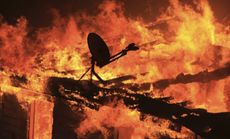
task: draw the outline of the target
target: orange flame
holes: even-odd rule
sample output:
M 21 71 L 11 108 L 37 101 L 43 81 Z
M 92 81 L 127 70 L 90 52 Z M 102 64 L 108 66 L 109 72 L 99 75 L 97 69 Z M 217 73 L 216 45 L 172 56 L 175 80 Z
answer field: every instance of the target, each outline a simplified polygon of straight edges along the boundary
M 160 15 L 157 20 L 149 24 L 145 23 L 142 19 L 132 19 L 125 16 L 122 3 L 117 3 L 113 1 L 104 1 L 98 8 L 100 12 L 95 16 L 91 16 L 84 13 L 76 13 L 67 18 L 62 18 L 56 13 L 56 17 L 51 27 L 38 29 L 33 37 L 29 35 L 28 21 L 23 17 L 19 19 L 16 25 L 10 25 L 1 19 L 0 28 L 0 69 L 0 75 L 5 75 L 0 77 L 0 89 L 6 90 L 10 83 L 10 74 L 26 75 L 29 82 L 22 87 L 42 92 L 46 83 L 46 79 L 51 76 L 64 77 L 78 79 L 88 67 L 89 63 L 90 55 L 87 48 L 86 37 L 89 32 L 96 32 L 104 37 L 109 46 L 111 53 L 115 53 L 119 51 L 131 42 L 135 42 L 140 45 L 140 50 L 125 57 L 102 69 L 98 70 L 104 79 L 108 79 L 130 73 L 136 76 L 138 79 L 131 81 L 136 83 L 153 82 L 162 79 L 172 78 L 181 73 L 189 73 L 194 74 L 204 70 L 213 70 L 223 66 L 230 60 L 230 25 L 228 25 L 217 22 L 209 5 L 207 0 L 200 0 L 194 1 L 195 7 L 188 5 L 182 5 L 179 0 L 170 0 L 170 5 L 165 12 Z M 122 103 L 116 108 L 104 106 L 97 112 L 90 110 L 86 110 L 87 119 L 82 122 L 80 127 L 77 131 L 83 134 L 91 129 L 100 129 L 106 137 L 108 134 L 103 125 L 116 127 L 121 136 L 124 129 L 130 134 L 130 138 L 143 138 L 146 136 L 157 138 L 157 132 L 166 133 L 173 137 L 178 136 L 184 138 L 191 134 L 184 130 L 185 134 L 175 133 L 166 129 L 167 125 L 159 126 L 154 123 L 148 118 L 144 121 L 140 121 L 140 113 L 128 109 Z M 204 108 L 212 112 L 229 111 L 230 105 L 228 101 L 230 97 L 228 94 L 230 80 L 227 78 L 222 80 L 205 83 L 196 83 L 172 85 L 161 92 L 152 86 L 151 91 L 152 95 L 173 96 L 175 101 L 188 100 L 192 102 L 191 107 Z M 161 25 L 165 25 L 164 29 L 158 26 Z

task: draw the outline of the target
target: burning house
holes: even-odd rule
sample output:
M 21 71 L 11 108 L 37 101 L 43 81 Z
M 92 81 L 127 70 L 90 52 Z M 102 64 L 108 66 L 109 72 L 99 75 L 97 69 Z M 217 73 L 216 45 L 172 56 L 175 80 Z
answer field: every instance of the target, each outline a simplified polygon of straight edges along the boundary
M 124 139 L 162 139 L 166 138 L 193 139 L 228 139 L 230 135 L 229 129 L 230 123 L 230 22 L 227 12 L 229 2 L 222 0 L 218 1 L 208 0 L 194 0 L 190 1 L 178 0 L 161 0 L 132 1 L 110 0 L 62 1 L 25 1 L 12 3 L 3 1 L 0 7 L 0 139 Z

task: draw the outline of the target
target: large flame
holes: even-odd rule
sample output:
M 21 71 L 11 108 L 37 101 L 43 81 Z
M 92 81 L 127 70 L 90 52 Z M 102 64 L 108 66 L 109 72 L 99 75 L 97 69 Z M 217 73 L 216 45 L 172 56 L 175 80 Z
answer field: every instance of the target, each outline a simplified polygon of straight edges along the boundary
M 110 52 L 114 54 L 127 46 L 130 42 L 134 42 L 140 45 L 140 50 L 125 57 L 109 65 L 102 69 L 97 69 L 104 79 L 108 79 L 119 76 L 130 74 L 135 75 L 137 79 L 131 81 L 136 83 L 153 82 L 162 79 L 173 78 L 181 73 L 187 73 L 194 74 L 206 70 L 213 70 L 224 66 L 230 59 L 230 25 L 217 22 L 207 0 L 201 0 L 193 1 L 193 5 L 183 4 L 178 0 L 170 0 L 170 5 L 156 20 L 151 23 L 145 23 L 141 18 L 137 19 L 126 17 L 124 13 L 123 4 L 112 1 L 105 1 L 98 7 L 99 13 L 95 16 L 89 15 L 85 13 L 76 13 L 68 17 L 63 18 L 59 16 L 58 12 L 54 12 L 55 18 L 51 27 L 37 29 L 31 36 L 27 20 L 23 17 L 19 18 L 16 25 L 10 25 L 2 18 L 0 24 L 0 85 L 0 90 L 15 89 L 10 87 L 12 84 L 9 77 L 14 74 L 27 77 L 28 82 L 20 86 L 21 87 L 40 92 L 44 92 L 44 87 L 46 83 L 46 79 L 51 76 L 64 77 L 78 79 L 84 72 L 90 64 L 90 56 L 87 45 L 86 39 L 88 32 L 96 32 L 104 38 L 109 45 Z M 90 110 L 86 110 L 87 119 L 83 121 L 80 127 L 77 131 L 83 134 L 93 128 L 101 130 L 106 137 L 107 133 L 103 126 L 112 126 L 121 132 L 121 129 L 129 131 L 130 138 L 157 137 L 157 132 L 163 132 L 175 137 L 176 133 L 171 133 L 174 131 L 161 131 L 161 128 L 148 119 L 143 121 L 140 120 L 140 114 L 134 110 L 130 110 L 121 104 L 114 108 L 106 106 L 102 107 L 98 112 Z M 188 100 L 192 102 L 190 106 L 197 108 L 204 108 L 212 112 L 230 111 L 230 104 L 228 103 L 229 97 L 229 85 L 230 81 L 227 77 L 226 79 L 204 83 L 177 84 L 169 87 L 162 91 L 152 87 L 150 91 L 153 96 L 161 95 L 174 97 L 175 101 Z M 187 136 L 183 133 L 177 136 L 185 137 Z M 186 131 L 186 135 L 191 135 Z

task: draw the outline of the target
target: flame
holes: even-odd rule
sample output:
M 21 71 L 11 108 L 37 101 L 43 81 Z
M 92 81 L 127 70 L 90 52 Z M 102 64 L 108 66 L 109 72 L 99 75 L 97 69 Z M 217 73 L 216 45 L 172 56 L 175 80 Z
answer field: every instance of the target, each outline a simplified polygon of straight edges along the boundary
M 169 126 L 170 123 L 166 121 L 162 122 L 161 120 L 158 120 L 158 122 L 153 123 L 153 118 L 149 116 L 148 116 L 144 119 L 146 120 L 140 121 L 140 114 L 139 112 L 128 109 L 123 103 L 118 103 L 118 106 L 114 107 L 104 106 L 99 109 L 99 111 L 96 111 L 88 109 L 86 111 L 87 118 L 82 122 L 80 127 L 76 130 L 79 135 L 84 137 L 86 133 L 95 131 L 99 130 L 103 133 L 104 137 L 104 138 L 108 138 L 108 136 L 116 134 L 117 131 L 118 133 L 117 138 L 122 139 L 128 138 L 133 139 L 143 139 L 144 137 L 153 138 L 159 138 L 159 137 L 164 135 L 168 135 L 173 138 L 179 137 L 180 138 L 184 138 L 188 137 L 188 133 L 183 133 L 181 134 L 166 128 L 165 127 Z M 115 128 L 115 130 L 108 130 L 112 128 Z
M 106 41 L 112 54 L 114 54 L 119 51 L 131 42 L 134 42 L 140 45 L 140 50 L 125 57 L 109 65 L 102 69 L 96 69 L 103 79 L 109 79 L 130 73 L 136 76 L 136 80 L 129 81 L 129 83 L 138 83 L 153 82 L 162 79 L 172 78 L 181 73 L 195 74 L 205 70 L 213 70 L 223 66 L 230 60 L 230 25 L 216 21 L 212 10 L 207 0 L 199 0 L 193 1 L 193 6 L 187 4 L 183 4 L 178 0 L 170 0 L 170 5 L 157 19 L 150 24 L 141 19 L 133 19 L 125 16 L 123 3 L 119 3 L 112 1 L 105 1 L 98 7 L 99 13 L 94 16 L 83 13 L 77 13 L 65 18 L 59 16 L 58 12 L 54 12 L 55 18 L 51 27 L 37 29 L 32 37 L 29 33 L 28 21 L 23 17 L 19 18 L 16 25 L 11 25 L 2 19 L 0 23 L 0 70 L 1 76 L 0 87 L 1 91 L 16 90 L 21 87 L 40 92 L 45 92 L 44 86 L 48 77 L 52 76 L 79 79 L 90 64 L 90 56 L 87 46 L 86 37 L 89 32 L 96 32 L 102 36 Z M 163 125 L 168 122 L 161 119 L 162 123 L 153 123 L 151 118 L 147 118 L 143 121 L 140 120 L 140 115 L 137 111 L 131 110 L 120 103 L 117 107 L 103 106 L 99 111 L 85 110 L 86 118 L 77 130 L 82 135 L 92 129 L 101 131 L 105 137 L 109 134 L 105 127 L 114 127 L 120 134 L 120 139 L 124 138 L 122 135 L 124 131 L 133 139 L 148 137 L 157 138 L 159 133 L 165 133 L 173 137 L 178 137 L 185 138 L 192 134 L 186 130 L 180 134 L 165 128 L 169 125 Z M 161 95 L 174 97 L 175 101 L 188 100 L 192 102 L 190 107 L 197 108 L 204 108 L 211 112 L 216 112 L 229 111 L 230 104 L 228 103 L 229 95 L 229 78 L 221 80 L 204 83 L 176 84 L 169 87 L 162 91 L 152 87 L 150 91 L 153 96 Z M 10 74 L 27 75 L 28 83 L 18 87 L 9 87 L 13 85 L 10 80 Z M 165 27 L 158 27 L 165 24 Z

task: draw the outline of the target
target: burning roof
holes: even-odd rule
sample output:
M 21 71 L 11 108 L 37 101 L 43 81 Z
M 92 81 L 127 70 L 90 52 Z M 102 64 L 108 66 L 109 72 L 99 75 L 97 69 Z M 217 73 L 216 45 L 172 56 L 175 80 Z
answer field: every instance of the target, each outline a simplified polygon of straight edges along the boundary
M 52 9 L 53 17 L 52 23 L 48 26 L 42 27 L 31 27 L 30 20 L 22 16 L 16 20 L 16 24 L 12 24 L 6 21 L 5 17 L 0 17 L 0 91 L 15 90 L 23 88 L 42 93 L 47 93 L 47 85 L 51 78 L 78 80 L 90 64 L 90 55 L 87 43 L 87 35 L 91 32 L 96 32 L 102 35 L 107 43 L 112 55 L 121 50 L 131 42 L 134 42 L 140 46 L 139 50 L 107 66 L 97 70 L 103 79 L 110 79 L 130 74 L 131 80 L 123 80 L 118 83 L 112 83 L 105 87 L 109 88 L 118 87 L 124 89 L 133 91 L 138 94 L 142 95 L 147 93 L 151 97 L 173 97 L 172 103 L 188 101 L 190 102 L 186 107 L 190 109 L 195 109 L 200 108 L 205 109 L 209 112 L 226 112 L 230 111 L 229 94 L 230 89 L 229 84 L 230 38 L 230 26 L 229 21 L 222 22 L 215 17 L 216 14 L 212 9 L 208 0 L 196 0 L 190 3 L 183 2 L 178 0 L 174 1 L 170 0 L 165 8 L 152 20 L 147 22 L 143 17 L 136 18 L 127 16 L 125 2 L 108 1 L 104 1 L 95 6 L 95 14 L 89 7 L 90 13 L 81 10 L 64 16 L 56 10 Z M 84 134 L 90 131 L 100 130 L 104 137 L 109 137 L 108 132 L 110 131 L 102 124 L 106 118 L 106 124 L 117 130 L 121 135 L 124 130 L 129 133 L 130 138 L 156 138 L 158 133 L 166 133 L 173 138 L 179 137 L 184 138 L 192 136 L 191 132 L 183 129 L 180 133 L 167 129 L 168 121 L 160 120 L 156 122 L 148 116 L 145 118 L 135 109 L 130 109 L 120 101 L 113 104 L 112 102 L 101 105 L 99 111 L 90 110 L 85 107 L 85 119 L 76 130 L 77 134 Z M 66 86 L 58 86 L 62 89 L 66 89 Z M 154 127 L 161 128 L 156 132 Z M 108 117 L 111 112 L 114 116 Z

